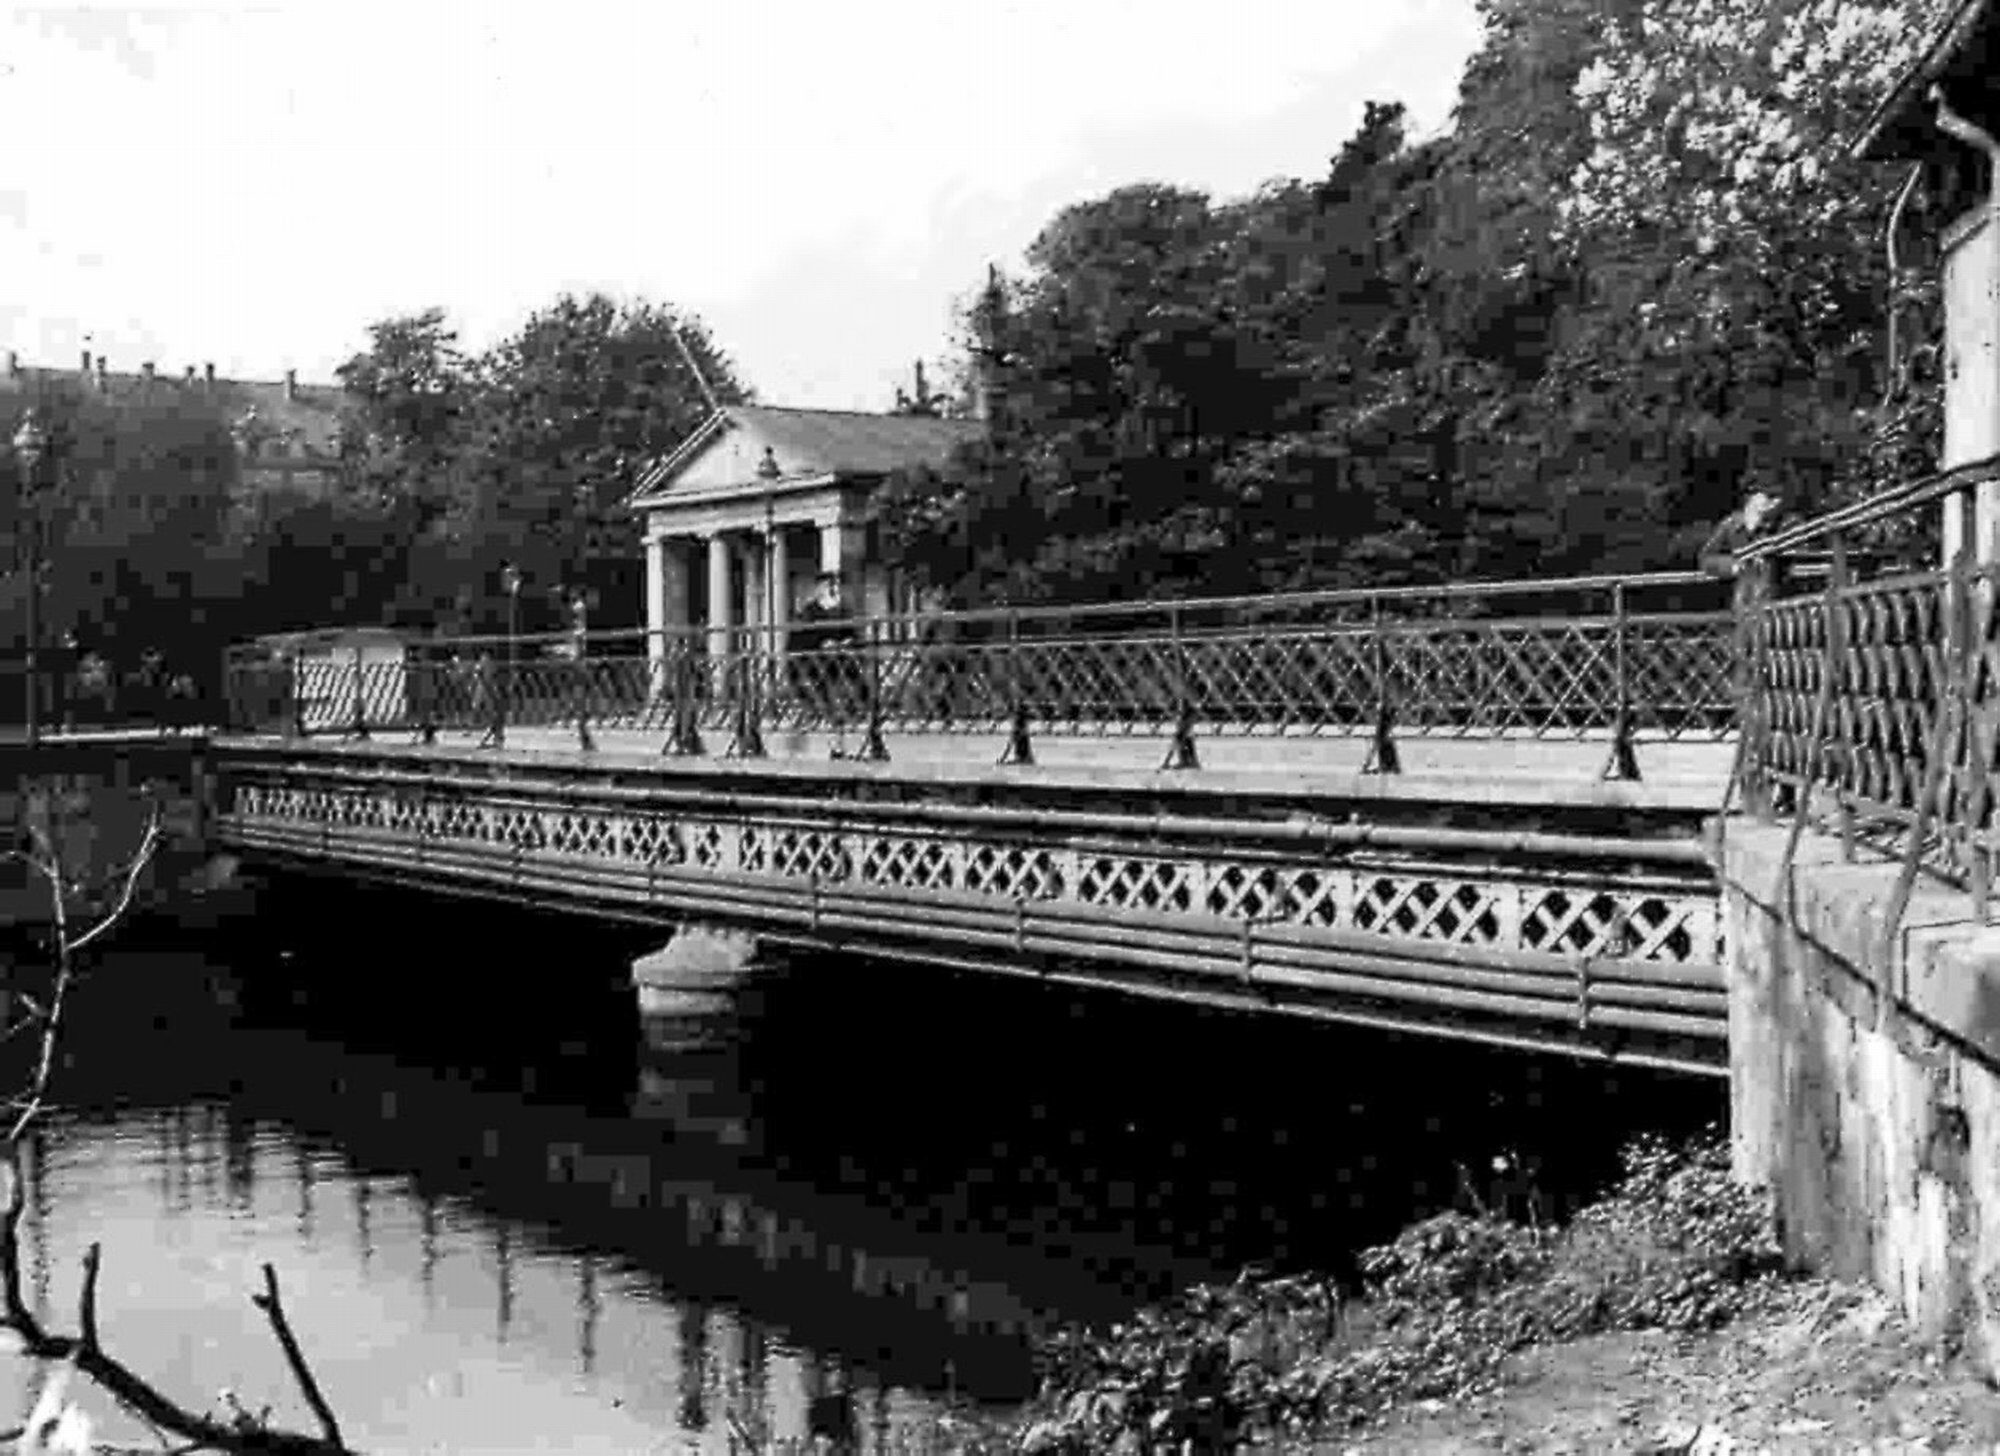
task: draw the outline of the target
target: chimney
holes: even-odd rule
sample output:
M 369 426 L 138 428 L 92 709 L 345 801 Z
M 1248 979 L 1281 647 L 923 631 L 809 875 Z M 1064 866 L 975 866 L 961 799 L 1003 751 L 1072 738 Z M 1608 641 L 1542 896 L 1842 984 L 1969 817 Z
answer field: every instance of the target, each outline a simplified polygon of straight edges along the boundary
M 188 365 L 185 369 L 183 382 L 185 387 L 192 388 L 196 381 L 196 371 L 194 365 Z
M 81 359 L 81 370 L 87 377 L 90 372 L 92 364 L 92 355 L 90 350 L 82 350 Z
M 284 377 L 284 396 L 287 401 L 294 401 L 297 396 L 297 381 L 295 369 L 286 369 Z
M 216 378 L 215 373 L 215 368 L 212 362 L 204 363 L 204 384 L 206 389 L 212 393 L 214 388 Z
M 144 361 L 142 365 L 142 377 L 147 384 L 151 384 L 155 378 L 155 365 L 153 361 Z
M 21 370 L 18 351 L 10 349 L 7 353 L 7 372 L 10 379 L 19 377 Z
M 95 360 L 97 384 L 100 391 L 107 391 L 109 387 L 108 372 L 108 363 L 105 355 L 99 354 Z

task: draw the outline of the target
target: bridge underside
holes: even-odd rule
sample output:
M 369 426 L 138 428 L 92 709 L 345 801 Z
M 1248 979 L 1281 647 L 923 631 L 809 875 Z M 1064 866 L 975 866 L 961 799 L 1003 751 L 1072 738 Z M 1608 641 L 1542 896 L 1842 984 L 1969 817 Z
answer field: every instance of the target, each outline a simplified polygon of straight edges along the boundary
M 1340 775 L 1161 774 L 1097 767 L 938 772 L 920 761 L 884 765 L 662 758 L 529 750 L 218 740 L 214 843 L 260 862 L 645 923 L 722 922 L 751 930 L 767 941 L 1121 990 L 1215 1007 L 1290 1014 L 1713 1074 L 1726 1072 L 1726 1014 L 1714 877 L 1691 830 L 1702 792 L 1581 781 L 1566 809 L 1527 785 L 1495 795 L 1493 778 L 1406 776 L 1392 789 L 1343 796 Z M 1541 833 L 1557 809 L 1573 824 L 1619 826 L 1598 836 Z

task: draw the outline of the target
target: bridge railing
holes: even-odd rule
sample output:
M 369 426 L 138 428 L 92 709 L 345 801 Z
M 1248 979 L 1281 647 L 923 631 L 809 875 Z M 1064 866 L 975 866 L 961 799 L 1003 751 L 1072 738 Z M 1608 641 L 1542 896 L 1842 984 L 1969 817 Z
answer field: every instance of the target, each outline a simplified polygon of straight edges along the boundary
M 470 731 L 502 740 L 508 727 L 616 728 L 665 734 L 669 750 L 696 751 L 710 735 L 727 735 L 732 752 L 759 752 L 764 733 L 838 730 L 860 735 L 863 753 L 880 754 L 883 733 L 1006 733 L 1017 759 L 1038 735 L 1148 735 L 1171 741 L 1168 758 L 1191 762 L 1199 737 L 1374 735 L 1379 759 L 1399 732 L 1472 737 L 1722 738 L 1733 730 L 1732 619 L 1724 584 L 1691 572 L 1300 594 L 891 615 L 789 625 L 505 637 L 430 637 L 385 648 L 380 639 L 234 648 L 225 670 L 232 727 L 311 734 Z
M 1748 810 L 1764 818 L 1790 818 L 1793 852 L 1808 825 L 1839 836 L 1848 859 L 1864 849 L 1900 859 L 1904 872 L 1889 924 L 1899 924 L 1918 872 L 1967 887 L 1983 920 L 1991 893 L 1996 840 L 1994 777 L 2000 742 L 2000 627 L 1994 603 L 2000 564 L 1975 558 L 1972 529 L 1962 530 L 1950 559 L 1922 541 L 1921 527 L 1943 513 L 1971 522 L 1974 495 L 2000 481 L 2000 456 L 1914 482 L 1775 534 L 1745 551 L 1738 586 L 1745 713 L 1736 781 Z M 1863 544 L 1888 534 L 1911 541 L 1899 550 L 1873 549 Z

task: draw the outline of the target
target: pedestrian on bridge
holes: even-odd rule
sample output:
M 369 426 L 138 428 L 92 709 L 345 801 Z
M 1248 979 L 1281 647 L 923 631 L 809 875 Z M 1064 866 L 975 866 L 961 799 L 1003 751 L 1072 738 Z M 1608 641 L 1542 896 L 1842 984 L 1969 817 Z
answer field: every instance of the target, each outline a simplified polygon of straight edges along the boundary
M 167 685 L 163 655 L 158 648 L 150 647 L 143 652 L 138 669 L 126 679 L 124 696 L 129 709 L 141 721 L 149 719 L 157 726 L 164 726 L 165 720 Z
M 808 689 L 824 703 L 835 738 L 834 756 L 844 756 L 845 729 L 850 718 L 857 716 L 865 693 L 865 676 L 857 648 L 860 640 L 836 572 L 822 572 L 819 578 L 817 595 L 800 606 L 795 615 L 787 653 L 793 690 L 803 702 L 809 700 Z
M 1704 544 L 1698 558 L 1700 569 L 1707 574 L 1725 579 L 1737 576 L 1739 554 L 1755 540 L 1769 530 L 1778 515 L 1782 502 L 1777 493 L 1768 487 L 1760 486 L 1751 490 L 1741 506 L 1723 518 Z

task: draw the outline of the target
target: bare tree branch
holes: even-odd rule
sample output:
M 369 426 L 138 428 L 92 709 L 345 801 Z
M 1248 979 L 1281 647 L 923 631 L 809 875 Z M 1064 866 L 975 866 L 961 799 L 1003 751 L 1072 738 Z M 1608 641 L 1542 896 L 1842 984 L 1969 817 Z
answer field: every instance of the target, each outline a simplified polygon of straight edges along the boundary
M 156 802 L 137 853 L 122 871 L 122 887 L 114 905 L 78 936 L 70 934 L 70 900 L 76 889 L 65 874 L 59 848 L 39 826 L 29 828 L 33 852 L 0 857 L 22 860 L 49 885 L 55 933 L 55 981 L 46 1007 L 23 994 L 29 1013 L 0 1034 L 0 1040 L 39 1024 L 41 1037 L 29 1086 L 8 1105 L 18 1110 L 0 1148 L 0 1324 L 14 1331 L 30 1358 L 68 1363 L 160 1434 L 187 1442 L 180 1450 L 279 1454 L 283 1456 L 353 1456 L 302 1354 L 280 1304 L 275 1270 L 265 1264 L 266 1292 L 251 1297 L 266 1312 L 290 1366 L 323 1429 L 324 1437 L 271 1429 L 239 1412 L 228 1422 L 183 1408 L 101 1348 L 95 1303 L 102 1250 L 94 1242 L 86 1256 L 79 1304 L 80 1334 L 74 1337 L 49 1332 L 28 1308 L 22 1292 L 19 1226 L 25 1201 L 19 1149 L 23 1135 L 45 1106 L 69 989 L 76 979 L 76 953 L 108 933 L 129 912 L 139 881 L 160 845 L 163 810 Z
M 101 1253 L 101 1245 L 93 1241 L 84 1257 L 84 1276 L 79 1306 L 80 1338 L 84 1349 L 95 1352 L 100 1348 L 96 1317 L 96 1295 Z
M 278 1282 L 273 1266 L 268 1262 L 263 1265 L 266 1292 L 252 1295 L 253 1302 L 268 1315 L 275 1335 L 308 1402 L 320 1423 L 327 1440 L 333 1447 L 341 1447 L 343 1443 L 338 1424 L 307 1363 L 285 1316 L 280 1298 Z

